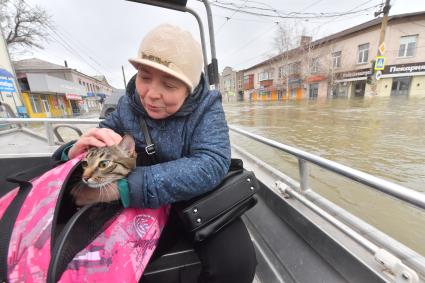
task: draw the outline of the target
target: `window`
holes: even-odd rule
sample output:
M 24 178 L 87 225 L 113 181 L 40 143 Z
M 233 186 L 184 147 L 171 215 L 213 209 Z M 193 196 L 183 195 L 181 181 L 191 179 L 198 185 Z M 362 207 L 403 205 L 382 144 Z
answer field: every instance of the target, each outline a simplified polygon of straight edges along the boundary
M 280 79 L 285 77 L 286 73 L 285 66 L 282 66 L 278 68 L 278 78 Z
M 273 78 L 273 72 L 271 71 L 265 71 L 258 74 L 258 79 L 259 81 L 270 80 Z
M 250 80 L 250 76 L 249 75 L 245 75 L 244 77 L 243 75 L 243 82 L 244 84 L 248 84 Z
M 358 59 L 357 63 L 360 64 L 366 63 L 368 62 L 369 48 L 369 43 L 367 43 L 358 46 Z
M 40 100 L 39 96 L 30 95 L 30 100 L 31 106 L 33 110 L 34 113 L 39 113 L 43 112 L 43 109 Z
M 262 72 L 258 74 L 258 81 L 260 81 L 267 80 L 268 78 L 268 74 L 264 72 Z
M 310 69 L 311 73 L 315 73 L 319 72 L 319 58 L 313 58 L 311 61 Z
M 332 62 L 333 62 L 332 64 L 333 68 L 337 68 L 341 67 L 341 56 L 342 52 L 340 51 L 336 52 L 333 52 L 332 55 Z
M 292 63 L 288 65 L 288 73 L 291 74 L 296 74 L 300 73 L 300 69 L 301 63 L 299 62 L 294 62 L 296 63 Z
M 44 112 L 50 112 L 50 107 L 47 96 L 41 96 L 42 104 L 44 108 Z
M 414 35 L 410 36 L 405 36 L 401 37 L 400 41 L 400 45 L 398 55 L 398 57 L 411 57 L 415 55 L 417 36 L 418 35 Z

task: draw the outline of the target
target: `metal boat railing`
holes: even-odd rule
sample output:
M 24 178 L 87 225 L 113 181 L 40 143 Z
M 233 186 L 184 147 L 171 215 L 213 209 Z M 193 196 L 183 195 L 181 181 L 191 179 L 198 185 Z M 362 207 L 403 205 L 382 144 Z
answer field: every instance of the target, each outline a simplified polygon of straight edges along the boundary
M 322 168 L 360 183 L 422 209 L 425 209 L 425 195 L 413 190 L 387 181 L 357 170 L 298 149 L 252 133 L 229 124 L 229 130 L 275 148 L 298 158 L 300 182 L 295 181 L 273 167 L 260 160 L 242 149 L 235 145 L 231 146 L 244 156 L 254 160 L 262 170 L 275 177 L 275 187 L 284 194 L 289 195 L 299 201 L 332 224 L 372 253 L 378 258 L 388 250 L 424 276 L 425 276 L 425 258 L 377 229 L 314 192 L 308 185 L 309 171 L 309 162 Z M 9 123 L 21 125 L 28 123 L 45 123 L 47 140 L 50 145 L 54 145 L 54 125 L 68 124 L 98 124 L 102 119 L 73 119 L 51 118 L 0 118 L 0 123 Z M 404 266 L 403 270 L 404 276 L 410 277 L 415 276 L 408 267 Z M 399 260 L 395 256 L 392 260 Z M 408 283 L 417 281 L 404 281 Z M 380 262 L 386 267 L 385 262 Z M 338 215 L 338 219 L 332 215 Z
M 300 187 L 301 191 L 306 191 L 308 189 L 308 179 L 309 173 L 308 162 L 312 163 L 326 170 L 348 178 L 352 180 L 363 184 L 369 187 L 380 191 L 415 206 L 425 210 L 425 194 L 416 191 L 360 171 L 327 159 L 315 155 L 304 151 L 275 141 L 249 132 L 233 126 L 229 126 L 231 130 L 235 132 L 285 152 L 298 158 L 300 178 Z
M 280 150 L 298 158 L 299 175 L 300 183 L 294 180 L 278 170 L 239 147 L 232 144 L 233 149 L 243 157 L 248 159 L 256 165 L 255 169 L 265 172 L 273 178 L 275 188 L 284 196 L 288 196 L 297 200 L 333 225 L 374 255 L 378 262 L 386 268 L 393 269 L 388 267 L 390 261 L 400 261 L 398 258 L 425 277 L 425 258 L 421 255 L 362 220 L 336 205 L 318 194 L 308 185 L 309 171 L 308 163 L 314 164 L 324 169 L 365 185 L 371 188 L 396 198 L 404 202 L 425 210 L 425 194 L 413 190 L 390 182 L 360 171 L 326 159 L 304 151 L 249 132 L 229 124 L 229 130 Z M 405 266 L 405 270 L 400 273 L 401 278 L 411 278 L 414 271 Z M 415 282 L 406 279 L 406 282 Z M 388 250 L 392 254 L 387 254 Z

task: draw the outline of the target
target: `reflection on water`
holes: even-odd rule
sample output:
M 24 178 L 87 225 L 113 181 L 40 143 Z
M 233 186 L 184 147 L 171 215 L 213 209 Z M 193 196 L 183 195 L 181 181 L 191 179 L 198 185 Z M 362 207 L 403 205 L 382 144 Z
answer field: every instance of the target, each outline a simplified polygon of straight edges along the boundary
M 362 99 L 338 99 L 322 101 L 318 100 L 291 101 L 276 103 L 246 103 L 225 105 L 226 115 L 229 123 L 288 145 L 294 146 L 323 157 L 419 191 L 425 193 L 425 98 L 391 98 L 373 97 Z M 402 242 L 425 255 L 425 232 L 425 213 L 368 189 L 361 185 L 352 183 L 343 178 L 314 167 L 312 167 L 310 184 L 316 191 Z M 299 179 L 296 159 L 232 133 L 232 141 L 246 148 L 252 153 L 296 179 Z

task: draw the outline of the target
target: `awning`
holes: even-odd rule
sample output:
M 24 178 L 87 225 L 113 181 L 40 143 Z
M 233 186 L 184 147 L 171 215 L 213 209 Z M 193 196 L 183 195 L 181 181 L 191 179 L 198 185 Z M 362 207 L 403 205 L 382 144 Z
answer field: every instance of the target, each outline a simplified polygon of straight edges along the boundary
M 12 78 L 14 77 L 8 70 L 1 68 L 0 69 L 0 77 L 5 77 Z
M 27 73 L 27 78 L 30 88 L 30 92 L 54 93 L 70 94 L 75 95 L 82 96 L 86 96 L 86 89 L 82 86 L 77 83 L 58 78 L 46 74 L 36 73 Z
M 104 98 L 106 98 L 106 94 L 100 93 L 95 94 L 99 97 Z

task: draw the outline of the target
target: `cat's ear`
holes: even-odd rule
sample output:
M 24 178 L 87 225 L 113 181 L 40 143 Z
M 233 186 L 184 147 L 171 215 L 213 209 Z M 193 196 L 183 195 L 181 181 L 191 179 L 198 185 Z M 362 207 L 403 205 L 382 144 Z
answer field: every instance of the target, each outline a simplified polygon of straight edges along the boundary
M 126 133 L 123 137 L 123 138 L 119 144 L 118 143 L 119 148 L 120 148 L 131 155 L 132 154 L 135 152 L 135 142 L 132 136 L 127 134 Z

